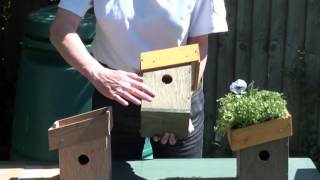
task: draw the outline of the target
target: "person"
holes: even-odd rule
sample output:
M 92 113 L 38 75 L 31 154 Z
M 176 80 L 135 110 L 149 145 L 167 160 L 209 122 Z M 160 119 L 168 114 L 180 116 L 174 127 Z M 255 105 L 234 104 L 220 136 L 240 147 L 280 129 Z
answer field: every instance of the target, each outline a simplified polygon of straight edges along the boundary
M 170 132 L 165 133 L 162 137 L 153 137 L 151 142 L 155 158 L 201 158 L 203 143 L 204 100 L 201 82 L 207 59 L 208 39 L 208 34 L 227 31 L 226 15 L 224 0 L 93 0 L 61 0 L 58 6 L 56 17 L 50 29 L 50 40 L 66 61 L 76 69 L 92 83 L 95 88 L 93 96 L 93 107 L 97 108 L 105 106 L 112 106 L 114 124 L 111 135 L 112 159 L 140 159 L 145 141 L 139 134 L 140 122 L 140 109 L 141 101 L 151 101 L 156 94 L 156 91 L 143 84 L 143 79 L 139 74 L 140 63 L 139 58 L 141 52 L 174 47 L 190 44 L 199 44 L 201 62 L 198 82 L 200 88 L 194 92 L 192 96 L 189 135 L 183 139 L 175 139 L 174 134 Z M 86 12 L 92 6 L 97 20 L 96 27 L 96 35 L 92 44 L 93 50 L 92 55 L 88 52 L 76 31 L 79 24 Z

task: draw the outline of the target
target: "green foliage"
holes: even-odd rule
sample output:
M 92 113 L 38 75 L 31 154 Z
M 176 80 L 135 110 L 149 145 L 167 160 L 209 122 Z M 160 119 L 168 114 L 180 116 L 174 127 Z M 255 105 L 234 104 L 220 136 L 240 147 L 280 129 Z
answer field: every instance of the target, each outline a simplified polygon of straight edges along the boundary
M 246 94 L 238 95 L 229 92 L 226 96 L 219 99 L 218 100 L 219 105 L 218 114 L 217 126 L 215 127 L 217 134 L 224 135 L 229 129 L 233 129 L 245 127 L 273 119 L 286 117 L 288 115 L 286 109 L 286 102 L 283 97 L 283 95 L 277 92 L 270 91 L 264 90 L 259 91 L 259 90 L 253 88 L 253 82 L 248 87 Z

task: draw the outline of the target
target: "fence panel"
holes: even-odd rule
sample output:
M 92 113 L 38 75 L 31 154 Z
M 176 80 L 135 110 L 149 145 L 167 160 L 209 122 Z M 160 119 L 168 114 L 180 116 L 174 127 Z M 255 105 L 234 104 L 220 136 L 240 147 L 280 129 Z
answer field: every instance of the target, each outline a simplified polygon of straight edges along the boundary
M 293 124 L 294 134 L 290 140 L 290 152 L 292 156 L 306 156 L 315 157 L 319 156 L 320 162 L 320 19 L 320 0 L 238 0 L 225 0 L 228 13 L 228 22 L 230 31 L 226 34 L 222 34 L 210 41 L 211 44 L 219 43 L 219 51 L 209 48 L 210 56 L 208 61 L 218 61 L 215 66 L 216 72 L 210 72 L 210 77 L 215 77 L 217 81 L 213 80 L 208 77 L 205 81 L 205 87 L 212 87 L 206 91 L 206 102 L 210 102 L 210 106 L 217 108 L 216 99 L 227 93 L 229 84 L 240 77 L 248 82 L 254 80 L 257 87 L 272 90 L 284 93 L 288 103 L 288 108 L 293 116 Z M 228 150 L 228 146 L 224 138 L 220 142 L 221 148 L 215 144 L 214 139 L 209 139 L 213 142 L 207 142 L 206 149 L 211 149 L 205 152 L 206 157 L 218 157 L 231 155 L 228 153 L 220 153 Z M 206 116 L 206 121 L 215 122 L 217 115 L 217 109 L 210 110 L 210 116 Z M 205 137 L 212 136 L 212 132 L 205 132 Z M 213 100 L 207 98 L 217 98 Z

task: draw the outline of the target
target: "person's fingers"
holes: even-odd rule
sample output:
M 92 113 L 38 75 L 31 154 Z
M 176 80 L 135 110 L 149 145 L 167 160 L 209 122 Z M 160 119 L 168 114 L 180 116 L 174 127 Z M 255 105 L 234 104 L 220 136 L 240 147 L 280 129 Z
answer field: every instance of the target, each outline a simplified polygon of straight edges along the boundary
M 140 98 L 141 100 L 145 100 L 149 102 L 153 101 L 152 100 L 152 97 L 145 93 L 133 87 L 132 87 L 126 91 L 128 91 L 128 93 L 129 93 L 136 97 Z
M 166 133 L 162 136 L 161 141 L 162 144 L 167 144 L 169 137 L 169 133 Z
M 158 136 L 153 136 L 152 138 L 154 142 L 158 142 L 160 139 L 160 137 Z
M 169 144 L 171 145 L 175 145 L 176 143 L 176 141 L 175 134 L 171 133 L 169 139 Z
M 142 97 L 146 99 L 147 100 L 149 96 L 151 98 L 152 98 L 156 96 L 156 93 L 150 88 L 144 84 L 140 82 L 135 81 L 134 83 L 133 81 L 131 85 L 133 85 L 131 86 L 139 90 L 145 94 Z M 148 97 L 146 97 L 147 95 Z
M 130 104 L 120 96 L 115 94 L 116 95 L 113 95 L 111 99 L 115 100 L 116 101 L 122 105 L 124 106 L 128 106 Z
M 128 92 L 122 90 L 118 90 L 119 95 L 128 101 L 132 102 L 130 103 L 134 103 L 134 104 L 139 106 L 140 104 L 141 106 L 141 101 L 137 98 Z
M 188 133 L 188 135 L 192 135 L 190 134 L 194 131 L 194 127 L 192 122 L 190 118 L 189 120 Z
M 131 78 L 137 81 L 142 82 L 143 82 L 143 77 L 140 76 L 134 73 L 130 72 L 129 71 L 127 75 Z

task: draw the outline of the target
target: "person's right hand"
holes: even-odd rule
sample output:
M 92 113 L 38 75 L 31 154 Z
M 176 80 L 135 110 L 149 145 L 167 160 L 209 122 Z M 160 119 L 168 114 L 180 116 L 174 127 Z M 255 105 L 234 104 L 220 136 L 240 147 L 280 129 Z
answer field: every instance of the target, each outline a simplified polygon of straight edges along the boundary
M 114 70 L 106 68 L 102 66 L 98 66 L 100 67 L 96 67 L 91 71 L 89 79 L 98 91 L 106 97 L 116 101 L 122 105 L 127 106 L 129 102 L 133 103 L 137 105 L 141 105 L 141 100 L 151 101 L 155 95 L 155 92 L 144 84 L 143 83 L 143 77 L 137 75 L 137 74 L 120 70 Z

